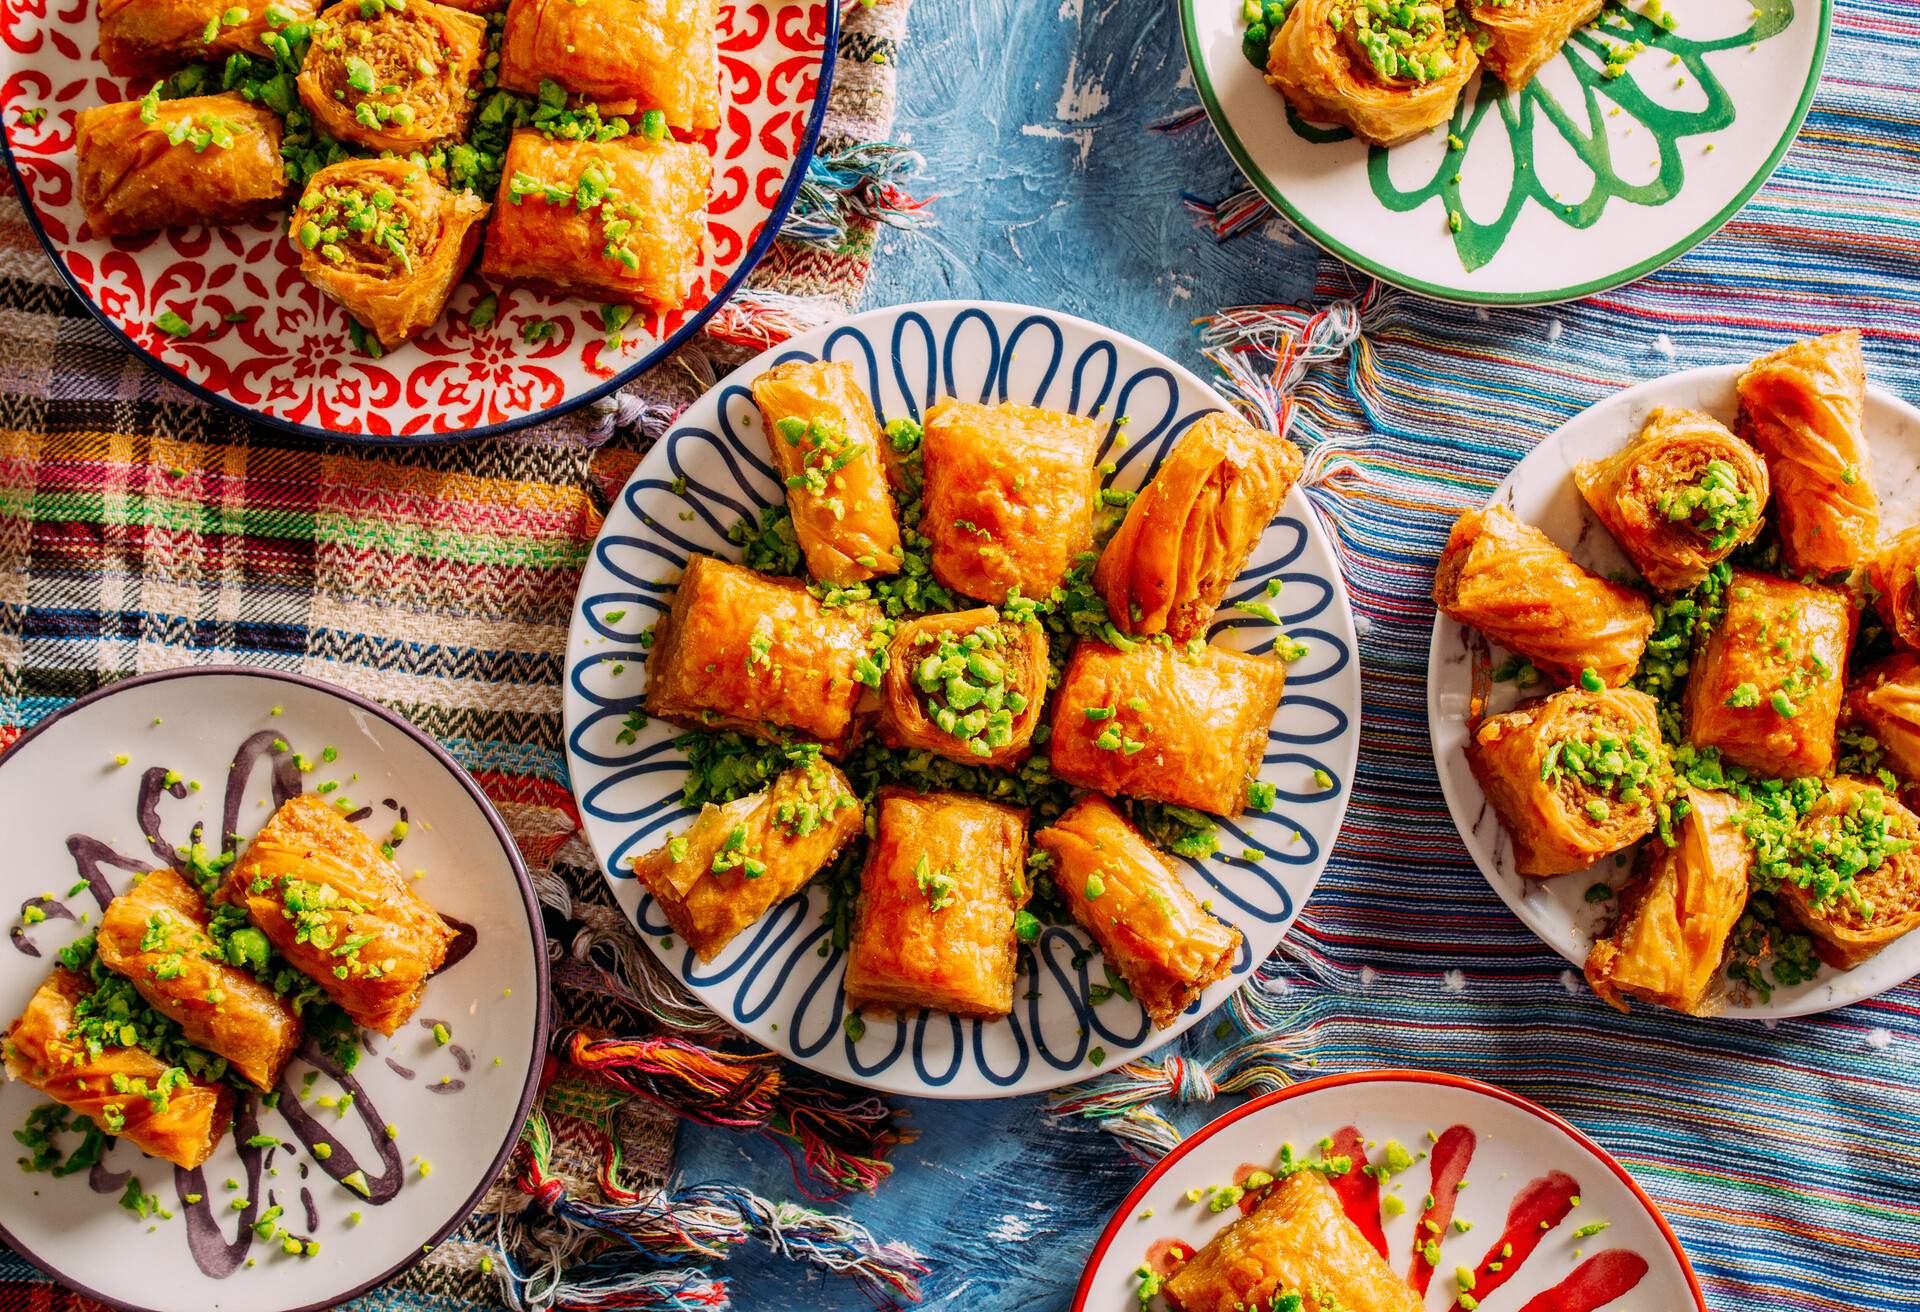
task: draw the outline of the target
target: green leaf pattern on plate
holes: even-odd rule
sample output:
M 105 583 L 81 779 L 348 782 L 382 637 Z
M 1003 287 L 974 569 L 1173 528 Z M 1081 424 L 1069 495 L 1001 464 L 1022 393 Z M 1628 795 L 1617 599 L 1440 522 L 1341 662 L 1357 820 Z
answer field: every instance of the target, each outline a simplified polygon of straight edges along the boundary
M 1580 102 L 1566 106 L 1537 78 L 1519 93 L 1509 94 L 1494 78 L 1483 77 L 1476 92 L 1462 98 L 1448 130 L 1460 145 L 1445 152 L 1429 182 L 1404 190 L 1391 179 L 1387 148 L 1371 148 L 1367 170 L 1374 195 L 1389 210 L 1407 213 L 1438 198 L 1446 216 L 1460 216 L 1452 240 L 1464 269 L 1480 269 L 1498 254 L 1527 204 L 1534 203 L 1576 229 L 1592 227 L 1613 200 L 1658 207 L 1678 197 L 1686 178 L 1679 145 L 1686 138 L 1726 129 L 1736 120 L 1734 100 L 1706 62 L 1709 54 L 1762 43 L 1787 29 L 1794 19 L 1795 0 L 1753 0 L 1751 26 L 1741 32 L 1709 40 L 1696 40 L 1615 3 L 1593 24 L 1574 35 L 1563 55 L 1580 89 Z M 1494 133 L 1496 125 L 1506 133 L 1513 172 L 1507 196 L 1498 216 L 1477 219 L 1462 201 L 1463 166 L 1483 132 Z M 1554 132 L 1592 174 L 1592 185 L 1585 197 L 1573 200 L 1552 194 L 1535 169 L 1536 132 Z M 1632 119 L 1632 132 L 1646 131 L 1658 145 L 1658 170 L 1646 181 L 1629 181 L 1617 172 L 1606 121 L 1621 114 Z M 1666 76 L 1686 79 L 1704 92 L 1704 105 L 1693 109 L 1675 109 L 1649 96 L 1640 79 Z M 1306 124 L 1288 106 L 1287 121 L 1298 136 L 1315 143 L 1350 139 L 1351 132 Z M 1639 41 L 1646 47 L 1621 76 L 1607 77 L 1608 54 Z

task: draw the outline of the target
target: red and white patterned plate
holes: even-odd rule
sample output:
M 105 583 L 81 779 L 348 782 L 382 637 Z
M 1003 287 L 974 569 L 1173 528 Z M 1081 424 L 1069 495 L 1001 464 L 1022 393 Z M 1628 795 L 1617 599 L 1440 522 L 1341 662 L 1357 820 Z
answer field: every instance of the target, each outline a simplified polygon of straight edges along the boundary
M 346 312 L 304 281 L 278 215 L 228 229 L 195 228 L 108 240 L 86 236 L 75 184 L 74 116 L 81 108 L 140 96 L 151 82 L 112 79 L 98 62 L 94 0 L 6 0 L 0 7 L 0 117 L 6 160 L 30 221 L 65 279 L 104 323 L 158 370 L 206 399 L 278 428 L 349 440 L 424 441 L 503 432 L 577 407 L 610 392 L 667 354 L 713 315 L 764 254 L 795 198 L 815 145 L 831 80 L 839 17 L 836 0 L 721 0 L 718 6 L 723 109 L 721 128 L 707 137 L 715 163 L 705 250 L 689 303 L 678 312 L 628 324 L 625 349 L 609 353 L 596 302 L 500 287 L 498 312 L 489 327 L 469 328 L 466 315 L 487 290 L 474 273 L 457 289 L 443 320 L 413 342 L 376 360 L 348 341 Z M 191 339 L 174 338 L 153 325 L 169 309 L 197 327 Z M 535 318 L 556 322 L 558 334 L 529 345 L 521 329 Z

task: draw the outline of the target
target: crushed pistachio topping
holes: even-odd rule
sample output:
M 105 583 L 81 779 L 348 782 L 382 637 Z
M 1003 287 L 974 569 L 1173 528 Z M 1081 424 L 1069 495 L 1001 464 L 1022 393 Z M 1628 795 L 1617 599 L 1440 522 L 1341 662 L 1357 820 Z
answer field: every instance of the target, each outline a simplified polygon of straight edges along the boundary
M 330 265 L 369 262 L 402 272 L 412 271 L 416 247 L 426 235 L 413 229 L 408 210 L 399 206 L 400 196 L 384 183 L 348 182 L 311 188 L 303 195 L 291 221 L 291 232 L 302 247 Z M 422 172 L 409 175 L 403 185 L 410 191 L 425 187 L 426 175 Z
M 1004 648 L 1008 639 L 999 626 L 987 623 L 966 634 L 926 635 L 910 654 L 912 679 L 927 718 L 940 730 L 961 740 L 972 755 L 985 758 L 1012 741 L 1014 717 L 1026 711 L 1029 697 L 1012 685 Z
M 511 203 L 520 205 L 529 195 L 555 207 L 571 207 L 598 222 L 603 243 L 601 255 L 617 262 L 630 271 L 639 269 L 640 257 L 632 243 L 634 223 L 643 216 L 640 206 L 621 192 L 607 172 L 598 163 L 588 162 L 571 187 L 550 183 L 518 169 L 509 180 L 508 197 Z
M 954 903 L 958 898 L 957 884 L 949 868 L 933 869 L 927 856 L 923 853 L 917 860 L 913 874 L 916 886 L 927 899 L 930 913 L 938 913 Z
M 1430 0 L 1363 0 L 1359 3 L 1336 6 L 1327 17 L 1354 58 L 1380 82 L 1402 86 L 1421 85 L 1443 78 L 1456 71 L 1455 53 L 1464 25 L 1457 8 Z

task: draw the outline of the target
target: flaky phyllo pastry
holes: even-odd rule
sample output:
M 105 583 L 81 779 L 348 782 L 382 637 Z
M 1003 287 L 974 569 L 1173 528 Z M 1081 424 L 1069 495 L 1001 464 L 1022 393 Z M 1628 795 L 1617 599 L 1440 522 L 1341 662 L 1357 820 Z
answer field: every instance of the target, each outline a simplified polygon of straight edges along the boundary
M 358 1024 L 390 1035 L 415 1012 L 428 979 L 443 964 L 455 932 L 417 892 L 390 856 L 323 798 L 308 793 L 286 801 L 233 865 L 216 899 L 243 908 L 251 925 L 265 935 L 277 952 L 316 983 Z
M 1688 789 L 1688 814 L 1675 825 L 1672 845 L 1654 840 L 1641 849 L 1635 876 L 1623 891 L 1613 932 L 1594 943 L 1586 962 L 1585 975 L 1597 994 L 1624 1011 L 1630 997 L 1697 1014 L 1708 1009 L 1728 941 L 1745 908 L 1749 893 L 1750 849 L 1739 818 L 1744 805 L 1730 794 Z
M 1656 703 L 1645 694 L 1631 689 L 1573 690 L 1560 692 L 1487 719 L 1475 730 L 1467 749 L 1469 766 L 1512 839 L 1517 873 L 1543 877 L 1577 871 L 1646 837 L 1655 827 L 1659 805 L 1670 786 L 1671 771 L 1658 725 Z
M 156 90 L 143 99 L 81 110 L 75 117 L 78 194 L 93 236 L 107 237 L 199 223 L 241 222 L 256 217 L 279 204 L 289 190 L 281 151 L 282 123 L 278 115 L 233 93 L 161 101 Z
M 1488 71 L 1499 78 L 1511 91 L 1521 89 L 1560 51 L 1572 34 L 1600 14 L 1605 0 L 1480 0 L 1468 9 L 1480 45 L 1481 59 Z
M 187 1041 L 224 1059 L 244 1078 L 261 1090 L 271 1089 L 302 1038 L 301 1024 L 288 1002 L 249 971 L 228 961 L 209 932 L 209 910 L 201 892 L 170 868 L 142 876 L 105 909 L 97 932 L 97 954 L 102 964 L 127 979 L 154 1009 L 177 1024 Z
M 313 175 L 291 217 L 290 236 L 299 249 L 302 275 L 345 308 L 389 351 L 437 322 L 478 245 L 488 205 L 468 191 L 450 189 L 432 177 L 422 165 L 399 159 L 350 160 L 325 167 Z
M 776 778 L 769 788 L 720 806 L 707 804 L 684 833 L 670 834 L 664 844 L 631 862 L 634 874 L 646 884 L 672 925 L 702 961 L 712 960 L 743 930 L 802 887 L 862 829 L 863 811 L 843 773 L 816 757 L 806 757 Z
M 1849 571 L 1865 564 L 1874 552 L 1879 530 L 1879 513 L 1865 428 L 1865 366 L 1859 333 L 1850 331 L 1798 342 L 1751 365 L 1739 380 L 1739 432 L 1765 455 L 1774 488 L 1774 513 L 1787 570 L 1794 574 Z
M 1017 960 L 1015 917 L 1032 895 L 1026 869 L 1028 812 L 966 793 L 917 791 L 890 786 L 879 789 L 877 826 L 864 865 L 843 983 L 849 1004 L 891 1010 L 932 1007 L 967 1016 L 1005 1016 L 1012 1010 Z
M 1455 0 L 1383 3 L 1358 0 L 1297 0 L 1269 46 L 1268 79 L 1305 119 L 1343 124 L 1369 143 L 1389 147 L 1448 122 L 1463 89 L 1479 63 L 1471 38 Z
M 1420 1312 L 1424 1304 L 1347 1215 L 1334 1188 L 1317 1172 L 1303 1169 L 1269 1185 L 1255 1207 L 1221 1231 L 1167 1278 L 1161 1290 L 1173 1312 L 1245 1312 L 1292 1306 L 1304 1312 Z
M 1855 723 L 1871 735 L 1885 755 L 1885 763 L 1907 786 L 1920 785 L 1920 658 L 1902 650 L 1859 672 L 1849 690 L 1848 709 Z
M 1005 620 L 991 607 L 971 611 L 929 615 L 900 623 L 890 645 L 882 689 L 879 732 L 889 746 L 923 749 L 966 764 L 1010 766 L 1026 758 L 1049 687 L 1048 635 L 1042 626 Z
M 828 584 L 847 585 L 898 572 L 901 564 L 901 534 L 882 456 L 883 438 L 873 405 L 848 363 L 798 360 L 778 364 L 755 379 L 752 386 L 770 452 L 783 484 L 795 534 L 811 575 Z
M 226 1131 L 234 1110 L 235 1092 L 231 1085 L 205 1079 L 162 1060 L 142 1047 L 108 1042 L 123 1029 L 118 1019 L 104 1027 L 86 1017 L 96 988 L 85 976 L 63 966 L 52 972 L 5 1034 L 4 1058 L 7 1074 L 90 1119 L 105 1133 L 125 1138 L 144 1152 L 189 1169 L 204 1163 Z
M 1873 558 L 1868 571 L 1869 592 L 1876 610 L 1896 640 L 1910 652 L 1920 653 L 1920 525 L 1909 528 L 1882 545 Z
M 1055 699 L 1049 748 L 1054 772 L 1068 783 L 1113 795 L 1157 800 L 1226 816 L 1241 815 L 1265 754 L 1269 729 L 1283 694 L 1287 666 L 1278 658 L 1203 644 L 1192 650 L 1162 642 L 1130 644 L 1125 652 L 1098 640 L 1084 639 L 1075 644 Z
M 265 50 L 262 37 L 276 28 L 312 19 L 319 8 L 318 0 L 277 0 L 273 5 L 235 6 L 228 0 L 98 0 L 99 50 L 101 61 L 115 77 L 155 77 L 195 61 L 224 60 L 236 53 L 259 54 Z
M 507 89 L 534 95 L 548 79 L 598 105 L 608 114 L 656 109 L 674 129 L 701 131 L 719 126 L 719 71 L 714 0 L 510 0 L 500 54 L 499 83 Z
M 1852 643 L 1855 614 L 1849 596 L 1838 588 L 1812 586 L 1736 568 L 1727 586 L 1724 611 L 1694 655 L 1687 685 L 1686 709 L 1687 737 L 1695 746 L 1716 748 L 1726 760 L 1765 774 L 1787 778 L 1830 773 L 1836 760 L 1838 720 L 1845 695 L 1846 664 Z
M 1203 416 L 1184 434 L 1128 509 L 1123 523 L 1103 549 L 1093 580 L 1117 629 L 1144 637 L 1165 632 L 1181 642 L 1206 632 L 1221 601 L 1301 473 L 1300 451 L 1283 437 L 1254 428 L 1236 414 L 1219 411 Z
M 464 135 L 472 114 L 487 42 L 487 22 L 479 16 L 427 0 L 363 7 L 358 0 L 345 0 L 325 10 L 314 26 L 309 51 L 297 81 L 301 102 L 319 128 L 332 138 L 377 151 L 408 152 Z
M 1753 539 L 1760 532 L 1770 487 L 1766 464 L 1757 452 L 1711 416 L 1693 410 L 1656 408 L 1635 440 L 1609 458 L 1580 464 L 1573 475 L 1586 502 L 1649 584 L 1664 592 L 1680 591 L 1700 583 L 1710 567 Z
M 712 175 L 712 157 L 698 144 L 636 134 L 603 142 L 557 140 L 532 129 L 519 129 L 510 140 L 485 244 L 481 270 L 490 281 L 529 284 L 560 293 L 668 310 L 682 307 L 690 294 L 706 231 L 706 202 Z
M 1623 684 L 1639 664 L 1654 623 L 1651 606 L 1639 592 L 1586 570 L 1540 530 L 1519 520 L 1505 505 L 1493 505 L 1458 517 L 1435 572 L 1434 602 L 1443 613 L 1532 662 L 1563 683 L 1571 683 L 1589 669 L 1607 686 Z
M 942 584 L 969 597 L 999 605 L 1016 591 L 1025 598 L 1044 598 L 1063 581 L 1080 554 L 1092 546 L 1093 510 L 1101 479 L 1094 465 L 1104 425 L 1093 419 L 1018 403 L 986 404 L 943 398 L 927 410 L 923 438 L 924 506 L 921 530 L 931 541 L 931 570 Z
M 1239 931 L 1211 915 L 1181 882 L 1168 858 L 1154 849 L 1112 802 L 1098 794 L 1087 794 L 1033 838 L 1035 845 L 1053 858 L 1053 881 L 1076 919 L 1093 935 L 1107 963 L 1117 970 L 1158 1028 L 1170 1027 L 1209 985 L 1229 975 L 1243 939 Z
M 648 664 L 646 711 L 693 728 L 736 729 L 778 742 L 795 736 L 825 745 L 831 755 L 849 748 L 857 728 L 855 713 L 864 691 L 881 683 L 880 667 L 870 652 L 882 616 L 879 608 L 865 601 L 827 607 L 797 579 L 767 576 L 712 557 L 694 554 L 680 578 L 669 613 L 658 625 Z

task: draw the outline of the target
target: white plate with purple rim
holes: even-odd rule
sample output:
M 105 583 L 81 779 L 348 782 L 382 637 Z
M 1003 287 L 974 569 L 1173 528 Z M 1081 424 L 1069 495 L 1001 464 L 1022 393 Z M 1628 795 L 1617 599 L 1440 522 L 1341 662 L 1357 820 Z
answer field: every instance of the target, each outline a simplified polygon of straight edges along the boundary
M 1617 904 L 1613 899 L 1589 902 L 1586 893 L 1597 881 L 1618 887 L 1626 882 L 1628 864 L 1610 857 L 1581 872 L 1544 879 L 1515 874 L 1510 840 L 1468 768 L 1465 755 L 1475 659 L 1486 651 L 1497 664 L 1505 654 L 1447 616 L 1437 614 L 1429 651 L 1428 716 L 1438 777 L 1460 837 L 1496 893 L 1540 938 L 1578 968 Z M 1630 562 L 1588 507 L 1573 482 L 1572 471 L 1580 463 L 1613 454 L 1638 434 L 1652 408 L 1663 406 L 1702 410 L 1731 426 L 1737 413 L 1736 383 L 1744 364 L 1694 369 L 1640 384 L 1598 402 L 1545 439 L 1517 465 L 1495 493 L 1519 518 L 1540 528 L 1585 566 L 1602 574 L 1636 578 Z M 1823 965 L 1815 978 L 1804 983 L 1775 986 L 1768 1001 L 1734 988 L 1721 1011 L 1725 1015 L 1762 1021 L 1820 1013 L 1878 995 L 1920 973 L 1920 932 L 1901 939 L 1859 967 L 1840 972 Z M 1887 533 L 1920 519 L 1920 410 L 1882 390 L 1870 386 L 1866 416 L 1874 483 Z M 1505 711 L 1518 699 L 1511 684 L 1496 684 L 1488 713 Z
M 515 1147 L 544 1063 L 547 1005 L 546 943 L 530 881 L 504 825 L 471 778 L 432 740 L 380 705 L 308 678 L 264 669 L 226 667 L 161 671 L 110 684 L 41 721 L 0 755 L 0 815 L 10 816 L 4 893 L 11 931 L 0 955 L 0 1022 L 18 1015 L 63 945 L 80 936 L 133 873 L 164 867 L 200 826 L 212 847 L 223 827 L 250 837 L 286 796 L 331 784 L 357 823 L 383 842 L 407 819 L 395 860 L 419 876 L 418 891 L 460 930 L 447 964 L 429 981 L 420 1010 L 392 1039 L 362 1031 L 360 1057 L 350 1073 L 307 1046 L 288 1065 L 276 1109 L 242 1098 L 234 1129 L 203 1167 L 187 1173 L 116 1141 L 95 1168 L 61 1177 L 15 1169 L 0 1174 L 0 1238 L 60 1282 L 117 1307 L 156 1312 L 319 1312 L 397 1275 L 466 1220 Z M 293 1256 L 255 1237 L 251 1226 L 274 1204 L 288 1233 L 319 1242 L 315 1256 Z M 45 1098 L 23 1083 L 0 1083 L 0 1124 L 15 1130 Z M 142 1218 L 119 1203 L 133 1178 L 164 1212 Z M 366 1196 L 341 1182 L 357 1169 L 369 1186 Z M 254 1134 L 277 1137 L 277 1146 L 247 1146 Z M 71 1131 L 58 1142 L 69 1153 L 81 1140 Z M 28 905 L 46 919 L 24 924 Z
M 1053 1089 L 1164 1045 L 1223 1002 L 1285 935 L 1325 868 L 1349 801 L 1360 730 L 1360 676 L 1353 622 L 1336 555 L 1300 489 L 1291 493 L 1226 600 L 1264 599 L 1268 579 L 1284 583 L 1272 606 L 1308 655 L 1292 663 L 1260 776 L 1279 789 L 1275 809 L 1220 823 L 1220 853 L 1204 861 L 1176 858 L 1183 880 L 1247 937 L 1230 977 L 1214 985 L 1167 1030 L 1153 1030 L 1139 1004 L 1103 988 L 1099 957 L 1078 925 L 1050 926 L 1021 956 L 1011 1017 L 968 1021 L 930 1010 L 867 1020 L 857 1037 L 844 1029 L 843 952 L 832 948 L 822 918 L 829 899 L 817 882 L 772 910 L 708 965 L 697 962 L 626 866 L 693 815 L 681 802 L 686 757 L 672 742 L 682 731 L 658 720 L 621 742 L 622 719 L 643 701 L 647 652 L 639 638 L 664 613 L 690 550 L 740 558 L 725 529 L 785 496 L 769 462 L 748 384 L 781 360 L 824 358 L 849 361 L 885 419 L 920 416 L 942 394 L 983 401 L 1010 399 L 1110 418 L 1100 460 L 1118 464 L 1109 486 L 1140 488 L 1190 423 L 1227 405 L 1205 381 L 1148 346 L 1094 323 L 1053 311 L 1000 303 L 936 302 L 873 310 L 802 335 L 744 364 L 689 408 L 639 465 L 609 512 L 583 573 L 568 641 L 563 703 L 569 776 L 586 831 L 617 901 L 667 969 L 727 1022 L 765 1046 L 839 1079 L 891 1092 L 943 1098 L 998 1097 Z M 1279 633 L 1268 621 L 1224 609 L 1211 640 L 1243 649 L 1269 651 Z

